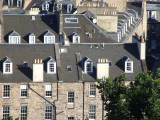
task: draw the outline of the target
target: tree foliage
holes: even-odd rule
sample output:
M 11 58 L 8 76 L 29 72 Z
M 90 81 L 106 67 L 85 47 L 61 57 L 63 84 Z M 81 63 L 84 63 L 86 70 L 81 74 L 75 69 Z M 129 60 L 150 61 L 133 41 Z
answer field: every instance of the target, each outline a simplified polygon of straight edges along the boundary
M 98 87 L 99 91 L 101 94 L 102 99 L 104 103 L 105 108 L 106 112 L 107 110 L 106 117 L 108 120 L 159 120 L 160 118 L 160 93 L 159 95 L 160 87 L 160 69 L 158 69 L 156 74 L 154 77 L 152 72 L 142 73 L 138 74 L 135 78 L 134 82 L 130 82 L 130 83 L 127 87 L 124 83 L 126 80 L 125 75 L 123 74 L 113 80 L 112 80 L 108 78 L 105 80 L 97 80 L 99 84 L 97 87 Z

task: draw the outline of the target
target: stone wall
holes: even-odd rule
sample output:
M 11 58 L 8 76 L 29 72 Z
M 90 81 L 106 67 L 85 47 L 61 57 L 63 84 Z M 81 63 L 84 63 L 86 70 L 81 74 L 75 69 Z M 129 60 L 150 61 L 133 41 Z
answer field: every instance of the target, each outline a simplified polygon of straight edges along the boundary
M 0 86 L 0 91 L 1 89 L 0 96 L 0 107 L 5 106 L 10 106 L 10 115 L 14 117 L 14 119 L 19 117 L 20 113 L 20 105 L 24 105 L 28 106 L 28 120 L 44 120 L 45 112 L 45 106 L 51 104 L 48 102 L 54 103 L 55 100 L 56 109 L 57 117 L 56 115 L 57 120 L 66 120 L 68 116 L 75 116 L 76 120 L 77 119 L 83 120 L 83 84 L 82 82 L 78 82 L 68 83 L 58 82 L 60 83 L 30 83 L 30 87 L 28 90 L 28 97 L 26 98 L 21 98 L 20 95 L 20 85 L 23 84 L 28 84 L 26 83 L 4 83 L 6 84 L 1 83 Z M 102 103 L 100 99 L 100 95 L 96 89 L 96 97 L 89 97 L 89 87 L 90 83 L 84 83 L 84 110 L 84 117 L 85 119 L 87 115 L 88 117 L 89 109 L 89 105 L 96 105 L 96 120 L 102 120 Z M 67 103 L 67 99 L 68 91 L 74 91 L 75 97 L 75 101 L 73 107 L 70 107 Z M 47 84 L 51 84 L 52 86 L 52 97 L 50 98 L 46 98 L 45 95 L 45 85 Z M 3 98 L 3 85 L 10 85 L 10 98 Z M 2 109 L 0 109 L 0 113 L 2 113 Z M 0 114 L 0 118 L 2 118 L 2 114 Z M 44 97 L 45 99 L 41 98 Z M 48 100 L 49 102 L 45 101 Z M 57 95 L 58 92 L 58 97 Z

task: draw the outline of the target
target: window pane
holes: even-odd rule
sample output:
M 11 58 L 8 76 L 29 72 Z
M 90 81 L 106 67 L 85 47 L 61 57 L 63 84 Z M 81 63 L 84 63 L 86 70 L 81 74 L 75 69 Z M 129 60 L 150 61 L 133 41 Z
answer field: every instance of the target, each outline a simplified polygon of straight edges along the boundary
M 46 97 L 51 97 L 52 95 L 52 86 L 50 85 L 45 85 L 45 93 Z
M 51 120 L 52 118 L 52 106 L 46 106 L 45 109 L 45 119 L 47 120 Z
M 9 106 L 3 106 L 3 119 L 7 119 L 5 118 L 9 117 L 9 110 L 10 112 Z
M 7 99 L 10 95 L 10 85 L 4 85 L 3 88 L 3 97 L 7 97 Z
M 73 116 L 69 117 L 68 116 L 68 120 L 75 120 Z
M 95 96 L 96 94 L 96 85 L 94 84 L 90 84 L 90 96 Z
M 21 106 L 20 116 L 20 120 L 26 120 L 27 118 L 27 106 Z
M 68 103 L 74 103 L 74 92 L 68 92 Z
M 21 97 L 27 97 L 27 85 L 21 85 Z
M 5 64 L 5 72 L 11 72 L 11 65 L 9 64 Z
M 94 105 L 90 105 L 89 108 L 89 119 L 95 119 L 96 117 L 96 106 Z

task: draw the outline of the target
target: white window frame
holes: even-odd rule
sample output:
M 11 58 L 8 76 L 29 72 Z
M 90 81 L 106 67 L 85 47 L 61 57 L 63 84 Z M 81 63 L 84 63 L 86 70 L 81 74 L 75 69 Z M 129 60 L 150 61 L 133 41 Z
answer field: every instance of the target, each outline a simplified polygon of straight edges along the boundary
M 92 73 L 93 71 L 93 62 L 90 60 L 86 60 L 84 64 L 84 72 L 87 73 Z M 87 69 L 88 65 L 89 63 L 90 65 L 90 70 Z
M 49 85 L 45 85 L 45 97 L 52 97 L 52 85 L 51 84 Z
M 73 43 L 80 43 L 80 36 L 74 35 L 72 39 L 73 39 Z
M 75 92 L 73 91 L 68 91 L 67 96 L 67 103 L 70 104 L 74 104 L 75 100 Z M 72 96 L 69 95 L 72 94 Z
M 89 114 L 88 117 L 89 115 L 89 120 L 95 120 L 96 119 L 96 105 L 89 105 Z M 93 110 L 90 109 L 91 107 L 95 107 L 95 109 Z M 92 118 L 92 116 L 95 116 L 95 118 Z M 92 115 L 91 116 L 91 114 L 92 114 Z
M 96 88 L 96 84 L 90 84 L 89 87 L 89 97 L 96 97 Z M 91 88 L 94 86 L 95 88 Z M 93 93 L 94 93 L 94 94 L 93 95 Z
M 23 98 L 27 98 L 28 94 L 28 86 L 26 85 L 20 85 L 20 97 Z M 25 96 L 25 94 L 26 94 L 26 95 Z
M 46 0 L 42 5 L 42 10 L 44 11 L 48 11 L 49 9 L 49 4 Z
M 125 73 L 133 73 L 133 61 L 131 60 L 126 60 L 125 63 Z M 129 67 L 130 69 L 131 70 L 128 69 Z
M 3 98 L 10 98 L 10 91 L 10 87 L 11 89 L 10 85 L 3 85 Z M 6 88 L 9 88 L 9 89 L 5 89 L 5 86 L 10 86 Z
M 35 44 L 35 36 L 29 36 L 29 44 Z
M 26 120 L 26 119 L 28 116 L 28 106 L 24 105 L 21 105 L 20 108 L 20 120 Z M 22 110 L 22 108 L 23 108 L 23 109 Z M 25 108 L 25 109 L 24 110 L 24 108 Z
M 72 11 L 73 7 L 73 5 L 71 4 L 67 4 L 67 13 L 70 13 Z
M 53 107 L 49 105 L 48 105 L 46 106 L 45 107 L 45 120 L 52 120 L 53 111 Z M 48 110 L 48 108 L 49 108 L 49 109 Z M 51 109 L 50 110 L 50 108 L 51 108 Z M 50 116 L 47 116 L 48 115 Z M 48 117 L 49 117 L 49 118 L 48 119 Z
M 56 74 L 56 62 L 52 62 L 48 61 L 47 66 L 47 74 Z M 53 63 L 54 68 L 51 68 L 50 64 L 51 66 Z M 51 69 L 54 69 L 54 71 L 51 71 Z
M 22 7 L 22 0 L 17 0 L 17 7 Z M 19 4 L 20 1 L 20 6 Z
M 13 0 L 8 0 L 8 6 L 13 6 Z
M 12 64 L 13 63 L 5 63 L 4 61 L 3 66 L 3 74 L 12 74 L 13 73 Z M 6 68 L 8 64 L 9 65 L 10 65 L 9 71 L 5 71 L 8 69 Z
M 44 43 L 47 44 L 51 44 L 55 43 L 55 36 L 44 36 Z
M 9 44 L 20 44 L 21 43 L 20 39 L 22 38 L 19 36 L 9 36 Z
M 65 23 L 79 23 L 78 18 L 65 18 Z M 72 20 L 77 20 L 73 22 L 74 21 L 69 21 Z
M 10 116 L 10 107 L 8 106 L 2 106 L 2 111 L 3 109 L 2 113 L 2 117 L 4 120 L 8 117 Z M 8 108 L 7 109 L 7 110 L 4 111 L 4 107 Z

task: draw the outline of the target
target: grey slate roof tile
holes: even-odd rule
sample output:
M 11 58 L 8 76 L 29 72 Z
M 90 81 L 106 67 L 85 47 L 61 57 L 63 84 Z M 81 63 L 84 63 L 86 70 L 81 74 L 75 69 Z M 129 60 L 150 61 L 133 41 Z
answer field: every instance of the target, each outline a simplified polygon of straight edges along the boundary
M 81 55 L 81 59 L 85 58 L 86 56 L 92 60 L 94 66 L 93 67 L 93 74 L 83 74 L 84 81 L 86 81 L 91 82 L 96 81 L 96 64 L 99 58 L 106 58 L 110 61 L 112 61 L 112 65 L 109 69 L 109 75 L 112 79 L 118 76 L 123 73 L 124 73 L 124 66 L 123 60 L 124 56 L 126 56 L 132 60 L 133 60 L 133 66 L 134 64 L 133 73 L 126 73 L 126 76 L 128 80 L 134 80 L 135 75 L 142 71 L 141 62 L 139 59 L 139 54 L 137 44 L 133 43 L 135 44 L 125 44 L 113 45 L 115 44 L 109 45 L 109 44 L 104 46 L 104 48 L 101 47 L 97 48 L 93 45 L 91 49 L 90 46 L 90 45 L 85 44 L 81 45 L 77 44 L 72 44 L 66 49 L 68 49 L 68 53 L 64 54 L 61 54 L 62 72 L 62 74 L 64 82 L 69 82 L 78 81 L 77 75 L 78 77 L 78 71 L 76 65 L 80 65 L 77 63 L 76 62 L 76 53 L 80 53 Z M 68 73 L 66 69 L 67 64 L 72 66 L 72 72 Z M 63 47 L 62 45 L 61 47 Z M 81 67 L 83 67 L 82 65 Z
M 1 44 L 0 47 L 0 68 L 0 82 L 3 83 L 9 83 L 14 82 L 12 83 L 27 82 L 32 82 L 32 78 L 33 64 L 35 59 L 42 59 L 44 63 L 44 82 L 56 82 L 57 80 L 57 74 L 52 74 L 48 75 L 46 71 L 46 61 L 49 56 L 50 56 L 55 59 L 55 54 L 54 45 L 17 45 Z M 2 66 L 3 60 L 5 57 L 5 56 L 9 57 L 11 60 L 13 64 L 13 74 L 3 74 L 2 71 Z M 24 61 L 26 61 L 29 63 L 29 67 L 24 67 L 23 64 Z
M 32 15 L 4 15 L 4 38 L 5 42 L 8 42 L 8 36 L 14 29 L 21 37 L 21 43 L 28 43 L 29 35 L 31 33 L 33 33 L 36 37 L 36 43 L 43 43 L 43 37 L 46 32 L 47 29 L 55 35 L 55 42 L 59 42 L 59 35 L 57 34 L 58 30 L 58 26 L 57 19 L 56 15 L 35 15 L 35 20 L 32 20 Z

